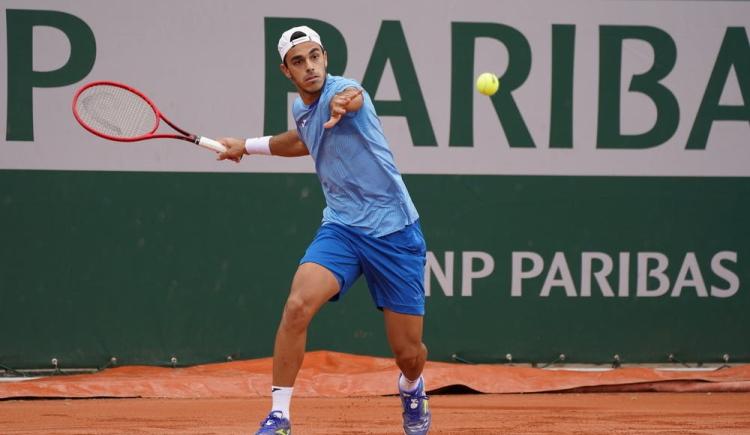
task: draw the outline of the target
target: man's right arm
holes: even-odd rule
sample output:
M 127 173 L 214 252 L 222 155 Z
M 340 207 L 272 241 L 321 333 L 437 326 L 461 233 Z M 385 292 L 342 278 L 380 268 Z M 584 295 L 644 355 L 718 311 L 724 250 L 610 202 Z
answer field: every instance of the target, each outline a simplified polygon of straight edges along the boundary
M 272 155 L 286 157 L 297 157 L 309 155 L 309 150 L 299 137 L 297 130 L 290 130 L 270 138 L 269 147 Z
M 297 130 L 291 130 L 274 136 L 247 139 L 247 140 L 236 138 L 222 138 L 218 139 L 227 149 L 227 151 L 219 154 L 218 160 L 231 160 L 237 162 L 241 160 L 244 155 L 253 154 L 259 154 L 272 155 L 286 157 L 295 157 L 309 155 L 309 152 L 306 146 L 299 137 Z

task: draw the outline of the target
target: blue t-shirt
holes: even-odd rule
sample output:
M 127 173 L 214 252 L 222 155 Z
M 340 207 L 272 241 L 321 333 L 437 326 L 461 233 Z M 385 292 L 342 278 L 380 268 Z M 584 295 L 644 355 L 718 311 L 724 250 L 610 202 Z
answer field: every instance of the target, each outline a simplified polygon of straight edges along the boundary
M 304 142 L 315 162 L 316 171 L 322 186 L 327 205 L 323 212 L 323 223 L 337 223 L 358 229 L 371 236 L 380 237 L 400 230 L 416 221 L 419 216 L 396 166 L 372 102 L 367 93 L 363 92 L 364 103 L 359 111 L 347 113 L 333 128 L 326 129 L 322 126 L 330 117 L 330 101 L 336 94 L 348 88 L 362 88 L 359 84 L 351 79 L 328 75 L 318 100 L 306 106 L 299 97 L 294 102 L 292 111 L 300 138 Z

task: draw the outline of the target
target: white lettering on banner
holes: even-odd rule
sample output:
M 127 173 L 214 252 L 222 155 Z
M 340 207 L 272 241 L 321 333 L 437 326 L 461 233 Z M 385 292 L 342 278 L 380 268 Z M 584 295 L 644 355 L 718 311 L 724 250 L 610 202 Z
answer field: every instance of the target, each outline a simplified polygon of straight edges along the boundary
M 594 277 L 604 297 L 615 297 L 610 285 L 606 278 L 613 271 L 613 261 L 607 254 L 599 252 L 583 252 L 581 258 L 582 264 L 580 297 L 591 297 L 591 277 Z M 602 265 L 601 269 L 595 272 L 592 271 L 592 265 L 594 260 L 599 261 Z
M 441 268 L 439 263 L 433 252 L 428 251 L 426 255 L 425 276 L 425 292 L 428 297 L 431 293 L 431 277 L 433 273 L 445 296 L 453 296 L 453 281 L 454 259 L 454 253 L 451 251 L 446 251 L 444 257 L 445 268 Z
M 551 265 L 540 294 L 541 297 L 548 297 L 552 288 L 560 286 L 564 288 L 567 297 L 577 297 L 575 287 L 572 276 L 568 267 L 564 252 L 556 252 L 553 258 Z
M 686 255 L 673 288 L 671 295 L 673 297 L 679 297 L 683 288 L 686 287 L 691 287 L 695 288 L 697 296 L 702 297 L 708 297 L 706 287 L 695 253 L 689 251 Z M 690 275 L 690 279 L 686 278 L 689 273 Z
M 700 263 L 701 258 L 694 252 L 687 252 L 670 266 L 670 257 L 660 252 L 640 252 L 632 253 L 637 258 L 635 271 L 631 271 L 630 252 L 618 252 L 616 264 L 608 253 L 583 251 L 580 255 L 580 275 L 574 274 L 570 266 L 571 253 L 555 252 L 547 268 L 543 254 L 529 251 L 513 251 L 511 255 L 510 275 L 510 297 L 536 296 L 546 298 L 559 292 L 567 297 L 591 298 L 595 295 L 607 298 L 626 298 L 633 294 L 636 298 L 681 297 L 690 292 L 701 298 L 729 298 L 738 293 L 741 283 L 736 270 L 738 256 L 736 251 L 719 251 L 712 256 L 709 265 Z M 461 256 L 461 296 L 468 297 L 475 296 L 474 280 L 491 279 L 495 270 L 495 259 L 490 253 L 478 251 L 468 251 L 457 253 L 453 251 L 444 252 L 442 266 L 435 253 L 428 251 L 424 275 L 426 296 L 430 296 L 433 277 L 438 284 L 444 296 L 454 296 L 454 275 L 456 254 Z M 633 272 L 636 278 L 635 293 L 629 290 L 630 277 Z M 610 279 L 617 281 L 617 293 L 613 289 Z M 580 288 L 576 288 L 576 282 L 580 283 Z
M 542 273 L 544 265 L 544 261 L 541 255 L 533 252 L 513 252 L 512 257 L 512 276 L 511 295 L 517 297 L 522 296 L 522 280 L 539 276 Z M 522 267 L 523 265 L 523 260 L 531 260 L 532 264 L 531 269 L 524 271 Z
M 663 254 L 655 252 L 638 253 L 637 297 L 658 297 L 664 295 L 669 289 L 669 279 L 664 273 L 668 266 L 668 258 Z M 653 289 L 648 289 L 648 282 L 649 278 L 655 278 L 659 283 L 658 287 Z M 650 260 L 655 260 L 657 265 L 654 269 L 649 269 Z
M 619 263 L 620 267 L 618 283 L 618 297 L 629 297 L 629 280 L 630 258 L 630 253 L 626 252 L 619 252 Z
M 487 277 L 494 271 L 494 260 L 492 256 L 484 252 L 474 251 L 471 251 L 462 253 L 462 287 L 461 296 L 472 296 L 472 286 L 473 280 Z M 473 270 L 474 259 L 480 260 L 482 263 L 482 267 L 478 270 Z
M 637 262 L 635 296 L 651 298 L 664 296 L 679 297 L 683 295 L 685 289 L 694 289 L 696 296 L 703 298 L 707 297 L 726 298 L 734 296 L 740 289 L 739 275 L 727 267 L 726 263 L 737 265 L 737 251 L 721 251 L 711 256 L 710 269 L 714 276 L 727 284 L 725 288 L 712 284 L 709 293 L 698 257 L 694 252 L 688 252 L 681 259 L 680 267 L 677 273 L 670 294 L 669 256 L 658 252 L 636 252 Z M 580 294 L 576 290 L 565 253 L 555 252 L 538 296 L 547 298 L 554 287 L 562 287 L 567 297 L 590 297 L 592 292 L 592 276 L 603 297 L 614 297 L 614 293 L 608 280 L 614 269 L 613 259 L 607 254 L 600 252 L 581 252 Z M 541 277 L 544 270 L 544 259 L 539 253 L 521 251 L 512 253 L 511 270 L 511 297 L 523 297 L 523 281 Z M 629 296 L 630 253 L 620 251 L 618 269 L 618 297 L 623 298 Z M 595 259 L 602 264 L 600 270 L 594 271 L 592 264 Z M 522 268 L 524 260 L 531 260 L 532 267 L 526 270 Z M 655 287 L 648 286 L 655 282 Z
M 475 251 L 466 251 L 461 253 L 461 296 L 469 297 L 473 295 L 473 284 L 474 280 L 484 278 L 490 276 L 494 270 L 495 263 L 493 257 L 489 254 L 485 252 Z M 433 252 L 428 251 L 426 257 L 426 262 L 424 275 L 425 287 L 425 295 L 431 296 L 431 277 L 434 276 L 442 290 L 443 294 L 450 297 L 454 295 L 453 279 L 454 277 L 454 251 L 446 251 L 444 257 L 444 267 L 442 267 Z M 475 260 L 481 261 L 481 267 L 474 269 Z
M 712 259 L 711 264 L 711 268 L 714 273 L 728 283 L 729 287 L 725 289 L 719 288 L 712 285 L 711 288 L 711 296 L 719 298 L 726 298 L 731 297 L 736 294 L 739 289 L 740 285 L 739 277 L 732 271 L 723 266 L 722 262 L 724 259 L 737 265 L 737 252 L 723 251 L 715 255 Z

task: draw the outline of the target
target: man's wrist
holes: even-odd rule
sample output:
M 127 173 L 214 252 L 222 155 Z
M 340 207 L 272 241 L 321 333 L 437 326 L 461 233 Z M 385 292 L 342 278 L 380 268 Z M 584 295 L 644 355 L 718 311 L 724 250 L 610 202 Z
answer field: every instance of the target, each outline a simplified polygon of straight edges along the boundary
M 271 155 L 270 142 L 271 136 L 263 136 L 265 137 L 248 138 L 245 142 L 245 153 L 249 155 L 257 154 L 266 155 Z

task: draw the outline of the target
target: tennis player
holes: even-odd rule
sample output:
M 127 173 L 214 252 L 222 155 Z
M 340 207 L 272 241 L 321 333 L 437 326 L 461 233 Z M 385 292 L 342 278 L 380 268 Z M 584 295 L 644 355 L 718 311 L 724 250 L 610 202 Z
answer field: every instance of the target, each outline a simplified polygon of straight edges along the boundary
M 422 341 L 424 306 L 424 270 L 426 247 L 419 223 L 419 216 L 396 166 L 371 99 L 358 82 L 327 74 L 327 53 L 318 34 L 306 25 L 290 29 L 283 33 L 278 44 L 282 73 L 295 85 L 299 94 L 292 109 L 297 128 L 277 135 L 250 139 L 225 138 L 219 139 L 228 149 L 218 157 L 239 162 L 244 156 L 257 154 L 291 157 L 312 155 L 326 201 L 321 226 L 301 260 L 294 276 L 277 333 L 274 348 L 271 411 L 256 434 L 291 435 L 290 401 L 295 380 L 304 358 L 307 330 L 312 318 L 327 301 L 336 300 L 346 293 L 360 276 L 364 275 L 375 306 L 383 312 L 387 338 L 401 373 L 398 382 L 403 409 L 403 426 L 406 434 L 427 434 L 431 420 L 422 372 L 428 351 Z

